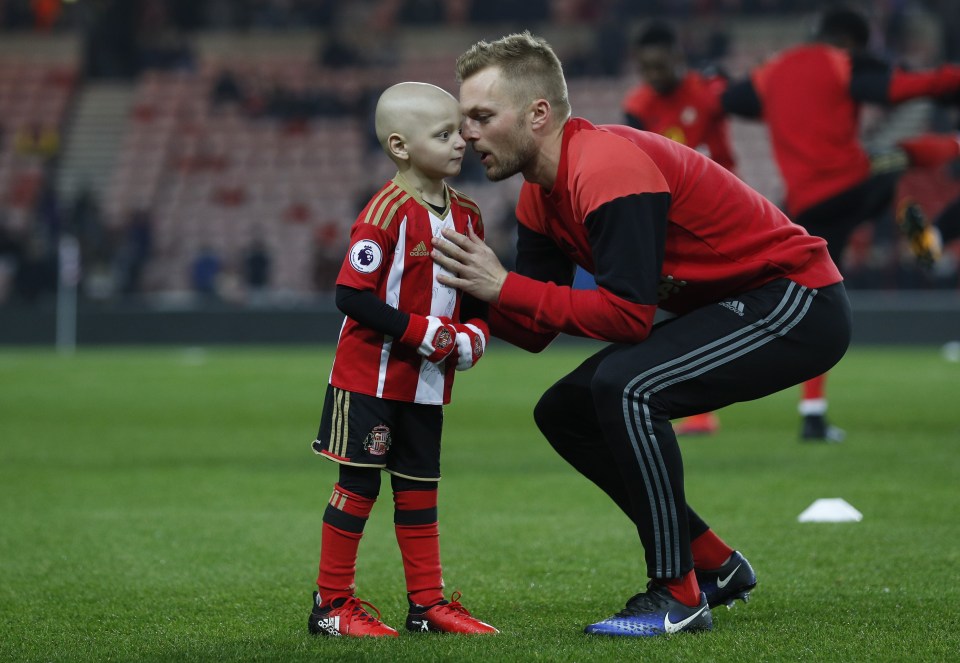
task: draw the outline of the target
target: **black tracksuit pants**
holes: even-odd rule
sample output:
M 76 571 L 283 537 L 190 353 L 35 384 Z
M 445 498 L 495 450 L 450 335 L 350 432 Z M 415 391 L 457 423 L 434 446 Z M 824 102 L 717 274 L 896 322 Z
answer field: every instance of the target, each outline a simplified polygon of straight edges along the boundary
M 685 503 L 682 457 L 670 420 L 765 396 L 822 374 L 838 362 L 848 347 L 851 330 L 849 303 L 842 283 L 813 291 L 783 278 L 757 289 L 658 324 L 642 343 L 608 345 L 550 388 L 534 409 L 537 424 L 554 449 L 575 468 L 605 491 L 636 525 L 645 553 L 650 578 L 679 578 L 693 568 L 690 542 L 709 528 Z

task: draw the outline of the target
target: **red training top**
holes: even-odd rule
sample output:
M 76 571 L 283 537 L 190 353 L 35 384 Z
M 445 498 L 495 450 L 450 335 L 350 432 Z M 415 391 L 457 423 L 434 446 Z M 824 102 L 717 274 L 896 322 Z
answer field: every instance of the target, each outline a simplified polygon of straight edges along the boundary
M 786 207 L 793 217 L 866 180 L 870 175 L 870 160 L 859 140 L 860 102 L 892 104 L 923 96 L 950 99 L 960 91 L 960 65 L 947 65 L 924 71 L 907 71 L 862 55 L 853 57 L 843 50 L 820 42 L 787 49 L 752 72 L 750 79 L 763 119 L 768 124 L 773 152 L 786 185 Z M 947 135 L 941 141 L 948 151 L 956 149 Z
M 516 210 L 519 221 L 517 271 L 509 273 L 491 316 L 492 332 L 527 349 L 536 349 L 530 331 L 547 343 L 559 332 L 616 342 L 640 342 L 649 334 L 657 306 L 678 314 L 751 290 L 779 278 L 789 278 L 806 287 L 820 288 L 843 280 L 826 250 L 826 242 L 792 223 L 776 206 L 706 156 L 659 135 L 618 125 L 596 126 L 576 117 L 566 123 L 556 181 L 551 191 L 525 181 Z M 596 275 L 597 290 L 573 290 L 570 286 L 574 264 Z

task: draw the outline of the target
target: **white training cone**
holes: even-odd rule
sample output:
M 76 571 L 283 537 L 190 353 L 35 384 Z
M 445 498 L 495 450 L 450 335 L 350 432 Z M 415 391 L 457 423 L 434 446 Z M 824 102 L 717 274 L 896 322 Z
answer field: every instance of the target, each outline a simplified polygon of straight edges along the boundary
M 821 498 L 816 500 L 798 516 L 798 522 L 860 522 L 863 517 L 862 513 L 841 498 Z

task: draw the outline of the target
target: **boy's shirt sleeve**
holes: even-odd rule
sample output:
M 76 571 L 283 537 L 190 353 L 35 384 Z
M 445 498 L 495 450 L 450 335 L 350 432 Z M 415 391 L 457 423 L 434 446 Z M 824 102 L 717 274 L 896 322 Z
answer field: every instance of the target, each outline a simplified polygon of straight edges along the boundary
M 351 228 L 349 247 L 336 281 L 337 286 L 342 285 L 358 290 L 367 290 L 379 292 L 381 283 L 389 268 L 389 259 L 396 246 L 396 237 L 390 232 L 383 230 L 380 226 L 358 220 Z

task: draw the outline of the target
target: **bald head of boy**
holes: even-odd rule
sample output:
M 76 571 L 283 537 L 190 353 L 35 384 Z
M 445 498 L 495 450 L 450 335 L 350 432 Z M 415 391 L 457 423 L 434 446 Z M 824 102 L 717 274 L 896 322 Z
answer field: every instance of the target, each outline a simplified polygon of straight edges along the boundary
M 375 124 L 377 137 L 381 145 L 388 155 L 396 161 L 412 140 L 437 126 L 452 122 L 455 128 L 459 126 L 460 111 L 458 102 L 451 94 L 441 88 L 431 84 L 419 82 L 403 82 L 392 86 L 383 92 L 378 101 L 375 114 Z

